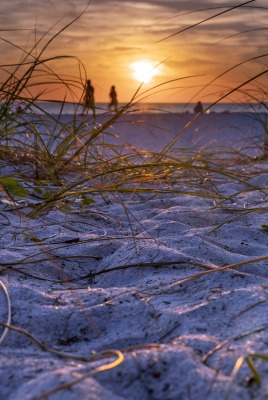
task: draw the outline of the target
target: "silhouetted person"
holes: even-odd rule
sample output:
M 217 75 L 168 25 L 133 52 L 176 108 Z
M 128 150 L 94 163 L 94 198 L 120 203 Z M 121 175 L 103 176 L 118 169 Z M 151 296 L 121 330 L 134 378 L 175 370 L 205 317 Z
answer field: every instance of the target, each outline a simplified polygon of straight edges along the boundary
M 83 112 L 88 113 L 89 108 L 90 109 L 92 109 L 93 113 L 94 116 L 95 114 L 95 109 L 94 92 L 94 88 L 91 84 L 91 80 L 87 80 L 85 88 L 84 101 L 84 105 L 85 111 Z
M 115 86 L 112 86 L 110 90 L 109 96 L 110 98 L 110 103 L 108 105 L 110 111 L 111 111 L 113 107 L 116 112 L 117 110 L 118 105 L 117 94 L 115 88 Z
M 198 101 L 195 107 L 194 108 L 194 112 L 198 114 L 201 113 L 203 113 L 204 112 L 202 103 L 200 102 L 202 101 Z

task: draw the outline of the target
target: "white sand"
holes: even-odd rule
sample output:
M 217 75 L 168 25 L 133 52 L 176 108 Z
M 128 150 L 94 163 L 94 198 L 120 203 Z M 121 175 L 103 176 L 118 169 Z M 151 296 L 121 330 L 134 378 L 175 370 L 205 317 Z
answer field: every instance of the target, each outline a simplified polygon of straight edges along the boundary
M 8 288 L 12 304 L 12 325 L 25 329 L 39 340 L 60 351 L 83 356 L 109 349 L 120 349 L 126 358 L 119 366 L 108 371 L 97 373 L 71 387 L 52 395 L 48 399 L 151 400 L 223 400 L 235 362 L 239 356 L 255 352 L 267 354 L 268 332 L 267 294 L 268 284 L 268 260 L 250 263 L 254 258 L 267 256 L 268 232 L 260 227 L 266 223 L 268 171 L 266 162 L 250 163 L 246 158 L 244 163 L 233 165 L 233 171 L 239 172 L 252 186 L 246 193 L 247 184 L 224 177 L 202 182 L 196 178 L 196 184 L 229 195 L 243 191 L 231 200 L 215 207 L 217 202 L 211 198 L 165 193 L 153 195 L 146 194 L 120 195 L 129 212 L 111 195 L 105 200 L 96 195 L 96 203 L 85 208 L 83 213 L 51 211 L 37 220 L 22 216 L 3 203 L 0 214 L 1 226 L 1 279 Z M 40 397 L 43 392 L 82 376 L 98 366 L 112 362 L 116 357 L 104 357 L 100 362 L 88 363 L 65 359 L 41 350 L 20 333 L 10 331 L 1 346 L 0 399 L 13 400 L 26 400 Z M 175 147 L 185 147 L 190 152 L 197 148 L 208 153 L 219 149 L 221 158 L 230 158 L 230 167 L 237 156 L 233 150 L 252 156 L 261 154 L 260 129 L 256 128 L 250 116 L 231 114 L 210 114 L 202 117 L 181 134 Z M 120 135 L 132 145 L 152 151 L 160 151 L 169 143 L 192 116 L 178 115 L 126 115 L 109 131 Z M 251 374 L 245 362 L 233 384 L 230 399 L 268 399 L 267 363 L 258 361 L 256 365 L 263 378 L 261 386 L 247 384 L 246 378 Z M 248 265 L 231 270 L 217 271 L 217 268 L 249 260 Z M 0 313 L 2 322 L 6 320 L 6 302 L 1 291 Z M 171 188 L 193 190 L 186 177 L 184 182 Z M 3 267 L 17 261 L 18 272 Z M 263 212 L 244 213 L 253 207 L 263 207 Z M 161 190 L 170 188 L 169 183 L 161 182 Z M 32 241 L 29 235 L 40 238 L 39 244 Z M 55 283 L 64 280 L 69 283 Z M 195 279 L 185 280 L 196 275 Z M 255 190 L 253 186 L 264 190 Z

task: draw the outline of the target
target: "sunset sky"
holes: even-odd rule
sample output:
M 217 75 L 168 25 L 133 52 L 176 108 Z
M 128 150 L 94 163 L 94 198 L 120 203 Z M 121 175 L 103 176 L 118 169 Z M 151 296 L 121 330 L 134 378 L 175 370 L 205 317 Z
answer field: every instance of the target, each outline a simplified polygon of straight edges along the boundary
M 188 102 L 195 96 L 205 102 L 212 101 L 223 94 L 229 89 L 238 85 L 266 68 L 268 59 L 264 57 L 244 64 L 214 82 L 198 93 L 203 87 L 229 68 L 245 60 L 268 53 L 268 7 L 267 0 L 258 0 L 219 16 L 184 32 L 174 35 L 177 32 L 243 2 L 242 0 L 193 0 L 92 0 L 87 8 L 88 2 L 84 0 L 1 0 L 0 24 L 1 28 L 1 66 L 21 61 L 22 53 L 16 46 L 29 50 L 36 40 L 48 33 L 38 46 L 38 50 L 58 31 L 86 9 L 83 15 L 71 26 L 57 37 L 46 50 L 43 57 L 70 55 L 77 57 L 83 63 L 87 75 L 95 88 L 95 101 L 100 102 L 107 102 L 111 84 L 116 86 L 119 101 L 126 102 L 130 100 L 140 84 L 134 75 L 133 64 L 143 62 L 143 68 L 155 67 L 152 80 L 142 85 L 141 92 L 162 85 L 146 93 L 150 95 L 146 100 L 152 102 Z M 64 78 L 72 76 L 78 79 L 81 71 L 83 81 L 86 77 L 83 71 L 79 70 L 77 61 L 64 59 L 48 65 Z M 46 98 L 62 99 L 65 91 L 58 89 L 47 93 Z M 241 100 L 241 93 L 225 100 Z M 74 92 L 76 99 L 82 94 L 79 86 Z M 3 72 L 0 71 L 0 78 L 3 82 Z M 44 90 L 44 86 L 32 90 Z M 261 79 L 267 81 L 267 75 Z

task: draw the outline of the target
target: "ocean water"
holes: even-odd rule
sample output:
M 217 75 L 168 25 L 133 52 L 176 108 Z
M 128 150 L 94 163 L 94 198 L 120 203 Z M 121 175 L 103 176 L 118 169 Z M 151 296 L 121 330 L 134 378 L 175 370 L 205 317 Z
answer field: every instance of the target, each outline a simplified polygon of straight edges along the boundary
M 191 103 L 186 104 L 180 103 L 140 103 L 133 106 L 127 112 L 136 113 L 194 113 L 195 104 Z M 267 105 L 243 103 L 219 103 L 210 108 L 210 103 L 204 103 L 203 105 L 204 109 L 208 109 L 207 113 L 212 112 L 219 113 L 230 112 L 228 113 L 258 112 L 267 113 L 268 111 Z M 61 114 L 73 115 L 74 113 L 81 114 L 83 113 L 83 105 L 75 103 L 49 102 L 38 102 L 36 107 L 32 106 L 32 111 L 39 113 L 46 113 L 58 115 Z M 95 111 L 97 115 L 103 114 L 109 112 L 107 103 L 96 103 Z M 119 108 L 126 104 L 120 103 Z M 92 113 L 89 109 L 89 115 Z

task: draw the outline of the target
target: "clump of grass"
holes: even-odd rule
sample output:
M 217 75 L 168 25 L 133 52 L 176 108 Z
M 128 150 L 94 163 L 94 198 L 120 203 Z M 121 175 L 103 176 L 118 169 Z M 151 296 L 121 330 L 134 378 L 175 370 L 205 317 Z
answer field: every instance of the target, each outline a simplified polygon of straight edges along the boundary
M 1 70 L 6 78 L 0 85 L 0 124 L 1 158 L 16 163 L 25 163 L 36 172 L 34 178 L 38 179 L 40 174 L 44 174 L 55 183 L 60 184 L 57 172 L 57 158 L 61 158 L 67 148 L 73 146 L 77 142 L 75 129 L 72 130 L 60 122 L 60 116 L 54 117 L 46 112 L 42 107 L 42 103 L 38 102 L 45 94 L 43 87 L 56 86 L 60 85 L 72 95 L 76 87 L 82 87 L 81 79 L 73 78 L 62 78 L 52 69 L 51 64 L 68 58 L 76 61 L 80 69 L 82 64 L 72 56 L 46 57 L 45 52 L 51 43 L 60 35 L 62 31 L 75 22 L 76 19 L 65 27 L 48 38 L 44 35 L 38 40 L 31 49 L 27 51 L 11 43 L 9 45 L 22 54 L 21 60 L 18 64 L 0 65 Z M 36 90 L 37 85 L 40 89 L 39 94 L 32 96 L 32 90 Z M 69 135 L 62 136 L 62 132 L 67 130 Z M 40 117 L 40 112 L 45 115 Z
M 135 185 L 134 191 L 156 191 L 160 181 L 168 178 L 171 182 L 183 180 L 187 181 L 188 189 L 180 192 L 222 198 L 221 194 L 213 192 L 209 193 L 196 183 L 207 181 L 208 175 L 212 178 L 226 175 L 219 157 L 214 153 L 208 166 L 208 155 L 200 150 L 194 154 L 185 152 L 175 153 L 174 147 L 182 132 L 180 131 L 173 141 L 159 154 L 144 152 L 126 145 L 124 153 L 114 145 L 106 143 L 105 138 L 108 129 L 119 120 L 121 116 L 137 106 L 142 101 L 156 91 L 164 90 L 165 83 L 156 87 L 151 91 L 142 91 L 142 84 L 137 90 L 132 99 L 123 107 L 110 117 L 104 113 L 102 121 L 98 122 L 95 118 L 85 119 L 78 116 L 79 108 L 74 109 L 74 115 L 70 122 L 61 117 L 65 101 L 58 116 L 49 115 L 42 107 L 42 103 L 38 101 L 45 93 L 41 90 L 39 95 L 31 97 L 31 89 L 37 85 L 37 78 L 41 88 L 50 82 L 51 85 L 60 84 L 74 97 L 74 89 L 79 89 L 83 97 L 83 78 L 68 78 L 59 76 L 50 66 L 50 62 L 61 61 L 63 57 L 45 58 L 45 52 L 48 47 L 70 24 L 45 41 L 46 36 L 40 38 L 30 51 L 14 47 L 23 53 L 21 64 L 0 67 L 8 73 L 8 77 L 0 86 L 1 107 L 0 105 L 1 156 L 2 160 L 25 165 L 23 176 L 16 172 L 16 187 L 10 191 L 10 196 L 25 192 L 30 183 L 45 195 L 28 215 L 34 217 L 54 206 L 59 206 L 76 197 L 82 197 L 84 202 L 90 204 L 95 193 L 119 193 L 131 191 L 130 185 Z M 216 14 L 212 18 L 237 8 L 237 6 Z M 24 113 L 17 113 L 16 108 L 19 104 Z M 83 65 L 78 61 L 78 70 L 84 71 Z M 224 97 L 239 89 L 238 87 L 226 93 Z M 2 177 L 3 186 L 9 177 Z M 44 42 L 43 46 L 38 53 L 37 48 Z M 188 127 L 195 119 L 183 128 Z M 185 77 L 178 80 L 191 78 Z M 253 2 L 249 1 L 241 5 Z

